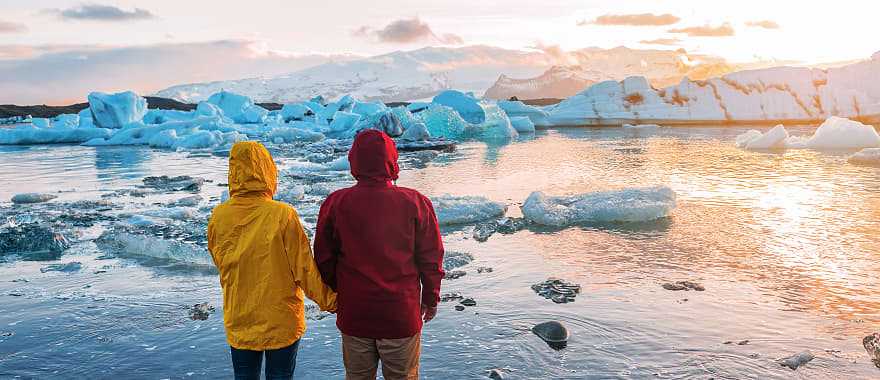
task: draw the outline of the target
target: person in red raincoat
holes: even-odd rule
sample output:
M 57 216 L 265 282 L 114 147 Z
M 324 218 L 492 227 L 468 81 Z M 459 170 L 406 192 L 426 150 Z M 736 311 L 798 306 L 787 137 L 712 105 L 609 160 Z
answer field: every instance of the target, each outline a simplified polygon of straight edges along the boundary
M 394 142 L 385 133 L 375 130 L 365 130 L 357 135 L 348 156 L 352 175 L 358 180 L 356 185 L 332 193 L 321 206 L 317 224 L 314 248 L 316 262 L 324 282 L 338 293 L 337 326 L 342 334 L 342 347 L 347 379 L 375 379 L 379 360 L 386 379 L 418 379 L 421 325 L 435 317 L 443 274 L 442 263 L 444 251 L 436 215 L 430 200 L 415 190 L 397 186 L 393 183 L 398 177 L 397 151 Z

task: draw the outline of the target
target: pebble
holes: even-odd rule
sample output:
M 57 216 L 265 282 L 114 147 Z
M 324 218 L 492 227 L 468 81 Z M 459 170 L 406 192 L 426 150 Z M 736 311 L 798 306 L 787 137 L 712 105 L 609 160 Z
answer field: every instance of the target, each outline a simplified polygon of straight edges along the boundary
M 706 289 L 700 284 L 695 282 L 689 281 L 677 281 L 673 283 L 666 283 L 662 284 L 662 287 L 667 290 L 678 291 L 683 291 L 681 290 L 688 291 L 692 290 L 699 291 L 703 291 Z
M 564 303 L 573 302 L 581 289 L 580 285 L 564 281 L 564 280 L 553 278 L 552 278 L 540 283 L 532 285 L 531 288 L 539 295 L 556 303 Z
M 815 357 L 812 353 L 808 351 L 804 351 L 795 355 L 779 360 L 778 363 L 783 366 L 787 367 L 793 370 L 795 370 L 813 360 Z

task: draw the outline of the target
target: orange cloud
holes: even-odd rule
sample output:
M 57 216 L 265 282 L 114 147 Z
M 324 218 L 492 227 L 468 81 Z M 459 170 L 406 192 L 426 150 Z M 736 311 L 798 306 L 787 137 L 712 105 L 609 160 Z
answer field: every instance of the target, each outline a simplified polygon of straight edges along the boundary
M 728 23 L 716 27 L 708 25 L 691 27 L 671 29 L 667 32 L 674 33 L 686 34 L 691 37 L 727 37 L 735 35 L 735 29 Z
M 779 29 L 780 25 L 774 21 L 770 20 L 760 20 L 758 21 L 751 21 L 746 23 L 747 26 L 753 27 L 757 27 L 767 29 Z
M 601 15 L 591 22 L 584 20 L 578 22 L 578 26 L 590 25 L 588 24 L 605 25 L 640 26 L 662 26 L 675 24 L 680 21 L 680 18 L 671 14 L 662 14 L 658 15 L 650 13 L 644 13 L 642 14 L 609 14 Z
M 657 38 L 659 39 L 647 40 L 642 40 L 638 42 L 642 44 L 655 45 L 676 46 L 680 44 L 681 40 L 676 38 Z

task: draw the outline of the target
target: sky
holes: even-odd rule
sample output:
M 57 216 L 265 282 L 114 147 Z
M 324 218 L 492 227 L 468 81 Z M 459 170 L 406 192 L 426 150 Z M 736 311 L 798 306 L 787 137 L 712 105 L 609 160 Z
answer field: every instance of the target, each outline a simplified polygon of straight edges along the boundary
M 554 45 L 569 50 L 595 46 L 672 49 L 685 48 L 688 52 L 717 55 L 738 63 L 772 59 L 818 63 L 866 58 L 879 49 L 880 24 L 876 22 L 880 1 L 701 0 L 629 1 L 586 0 L 496 1 L 451 0 L 424 2 L 397 0 L 375 1 L 322 1 L 262 0 L 236 1 L 186 0 L 100 0 L 90 1 L 40 0 L 0 0 L 0 92 L 19 91 L 21 99 L 40 100 L 40 94 L 53 91 L 53 81 L 77 75 L 79 66 L 100 67 L 108 71 L 107 78 L 83 80 L 120 80 L 138 64 L 145 70 L 159 70 L 158 85 L 242 77 L 252 71 L 259 75 L 293 71 L 304 54 L 345 54 L 372 55 L 427 46 L 453 46 L 483 44 L 515 49 Z

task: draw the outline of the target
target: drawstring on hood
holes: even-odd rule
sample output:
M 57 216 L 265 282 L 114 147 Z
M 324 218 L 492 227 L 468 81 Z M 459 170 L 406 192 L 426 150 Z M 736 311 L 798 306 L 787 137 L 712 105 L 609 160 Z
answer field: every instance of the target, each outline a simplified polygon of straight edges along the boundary
M 250 141 L 244 141 L 234 144 L 230 153 L 228 179 L 230 196 L 260 196 L 272 198 L 277 190 L 277 168 L 270 154 L 261 143 Z
M 361 132 L 357 135 L 348 156 L 351 168 L 351 174 L 359 181 L 386 182 L 397 180 L 399 171 L 397 150 L 394 142 L 386 133 L 373 129 L 369 129 Z

